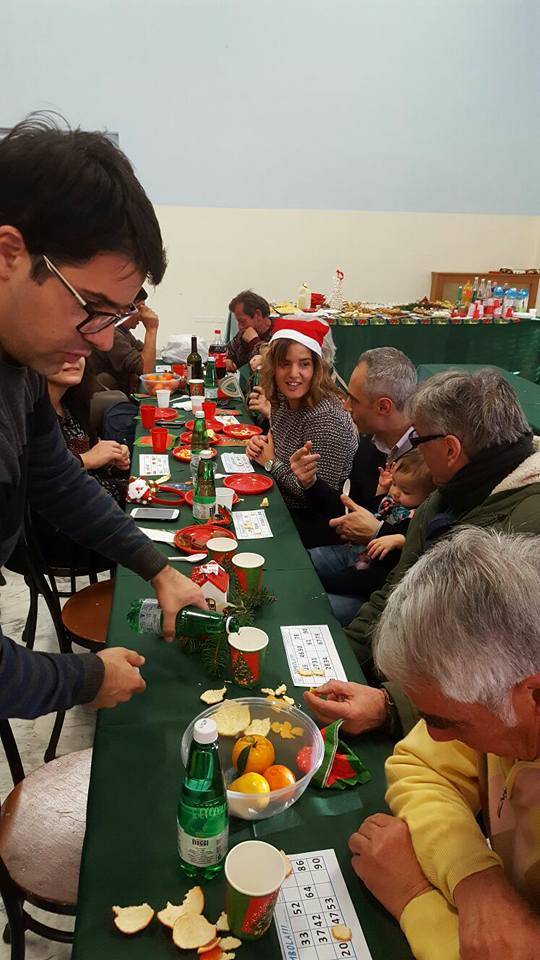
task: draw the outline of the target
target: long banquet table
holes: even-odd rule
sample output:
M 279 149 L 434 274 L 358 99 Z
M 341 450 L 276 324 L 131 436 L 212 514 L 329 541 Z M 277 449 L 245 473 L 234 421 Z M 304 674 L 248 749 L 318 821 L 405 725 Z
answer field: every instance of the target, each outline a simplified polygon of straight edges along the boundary
M 135 936 L 121 936 L 112 923 L 111 906 L 149 902 L 157 911 L 168 901 L 179 902 L 192 884 L 179 870 L 176 847 L 176 810 L 182 776 L 180 742 L 185 727 L 204 707 L 199 698 L 202 691 L 219 684 L 205 676 L 198 658 L 185 655 L 178 644 L 168 645 L 154 635 L 138 636 L 129 629 L 126 618 L 132 600 L 152 595 L 151 587 L 124 568 L 118 570 L 108 637 L 108 645 L 133 647 L 145 656 L 146 693 L 115 709 L 101 711 L 97 721 L 88 804 L 86 835 L 81 870 L 73 960 L 163 960 L 181 955 L 173 944 L 169 932 L 154 919 L 147 929 Z M 252 838 L 265 839 L 292 854 L 334 847 L 374 960 L 410 960 L 412 955 L 399 927 L 352 873 L 346 839 L 367 815 L 385 809 L 383 764 L 393 745 L 384 735 L 369 735 L 350 741 L 372 774 L 370 783 L 340 792 L 309 788 L 293 807 L 272 819 L 250 822 L 231 818 L 231 844 Z M 328 601 L 276 486 L 269 493 L 268 519 L 274 535 L 272 539 L 241 542 L 241 548 L 262 552 L 266 559 L 264 582 L 278 598 L 257 620 L 257 625 L 268 631 L 271 640 L 265 666 L 264 682 L 272 687 L 285 681 L 301 706 L 301 689 L 293 690 L 280 633 L 280 625 L 328 623 L 348 677 L 363 682 L 361 671 L 340 627 L 331 614 Z M 242 960 L 276 960 L 281 954 L 274 926 L 257 944 L 246 942 L 237 956 Z M 214 920 L 223 908 L 223 877 L 206 884 L 207 917 Z M 174 481 L 188 480 L 189 468 L 170 457 L 171 472 Z M 153 525 L 175 530 L 192 522 L 190 507 L 182 506 L 180 518 L 173 524 Z M 259 508 L 260 496 L 246 497 L 241 509 Z M 164 555 L 175 553 L 174 548 L 158 543 Z M 134 470 L 143 447 L 135 447 Z M 192 569 L 186 564 L 177 565 L 182 572 Z M 235 696 L 243 692 L 232 687 Z

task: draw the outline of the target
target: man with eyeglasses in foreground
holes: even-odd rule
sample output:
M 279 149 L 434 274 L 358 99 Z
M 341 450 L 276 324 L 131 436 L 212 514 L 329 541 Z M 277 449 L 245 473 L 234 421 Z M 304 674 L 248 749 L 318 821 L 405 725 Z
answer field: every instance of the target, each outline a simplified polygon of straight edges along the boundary
M 152 207 L 125 156 L 102 134 L 59 129 L 50 117 L 36 115 L 16 126 L 0 144 L 0 566 L 10 557 L 21 531 L 25 502 L 70 538 L 127 567 L 151 583 L 164 614 L 164 638 L 172 641 L 176 614 L 186 604 L 206 605 L 199 588 L 168 565 L 164 557 L 67 450 L 48 396 L 45 376 L 97 348 L 107 350 L 112 346 L 114 327 L 137 312 L 133 302 L 146 277 L 158 285 L 167 266 L 159 226 Z M 145 658 L 125 648 L 112 648 L 96 654 L 42 654 L 27 650 L 0 633 L 0 717 L 30 718 L 87 702 L 96 707 L 112 707 L 146 688 L 139 670 Z
M 372 636 L 392 588 L 428 548 L 456 527 L 464 524 L 516 533 L 540 533 L 540 438 L 533 437 L 513 389 L 503 377 L 488 369 L 469 374 L 448 370 L 422 383 L 409 401 L 408 408 L 415 429 L 408 441 L 421 449 L 437 489 L 417 510 L 409 526 L 401 557 L 382 589 L 372 594 L 345 631 L 361 665 L 373 680 L 371 648 Z M 326 724 L 340 717 L 346 720 L 341 729 L 355 735 L 385 726 L 391 735 L 399 737 L 416 723 L 419 715 L 397 683 L 384 682 L 381 687 L 334 681 L 317 688 L 317 694 L 305 693 L 305 701 L 317 718 Z

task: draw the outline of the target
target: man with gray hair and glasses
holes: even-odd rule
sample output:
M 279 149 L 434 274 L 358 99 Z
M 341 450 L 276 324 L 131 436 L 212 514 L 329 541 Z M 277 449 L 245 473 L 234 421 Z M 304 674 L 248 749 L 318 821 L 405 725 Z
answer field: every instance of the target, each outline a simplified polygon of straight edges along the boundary
M 312 511 L 329 520 L 328 540 L 310 551 L 314 565 L 326 589 L 336 617 L 344 624 L 349 623 L 363 600 L 354 589 L 358 573 L 354 566 L 358 552 L 354 545 L 368 541 L 380 527 L 380 522 L 373 517 L 380 498 L 376 495 L 380 470 L 384 468 L 392 451 L 401 449 L 412 423 L 404 407 L 417 386 L 417 373 L 413 364 L 405 354 L 393 347 L 380 347 L 365 352 L 360 356 L 349 382 L 346 405 L 359 431 L 362 435 L 352 465 L 349 496 L 342 495 L 317 476 L 318 453 L 314 453 L 309 439 L 291 458 L 291 467 Z M 393 563 L 387 561 L 380 565 L 388 572 Z
M 395 818 L 380 813 L 368 818 L 349 840 L 354 871 L 401 924 L 417 960 L 538 960 L 540 949 L 540 539 L 464 526 L 436 545 L 412 567 L 391 594 L 375 635 L 374 656 L 378 668 L 403 687 L 423 717 L 387 761 L 388 801 Z
M 383 726 L 396 738 L 411 728 L 417 720 L 417 713 L 399 684 L 389 681 L 383 684 L 370 671 L 372 664 L 371 644 L 373 632 L 384 609 L 390 589 L 401 580 L 407 571 L 431 545 L 458 525 L 465 524 L 517 533 L 540 533 L 540 440 L 533 437 L 513 389 L 503 377 L 489 369 L 472 373 L 449 371 L 435 376 L 421 384 L 407 407 L 416 430 L 409 438 L 413 446 L 419 447 L 438 489 L 418 508 L 409 526 L 400 559 L 383 588 L 372 594 L 345 631 L 374 686 L 332 681 L 317 689 L 326 699 L 310 694 L 305 695 L 306 702 L 316 717 L 326 724 L 339 717 L 345 718 L 344 730 L 356 734 Z

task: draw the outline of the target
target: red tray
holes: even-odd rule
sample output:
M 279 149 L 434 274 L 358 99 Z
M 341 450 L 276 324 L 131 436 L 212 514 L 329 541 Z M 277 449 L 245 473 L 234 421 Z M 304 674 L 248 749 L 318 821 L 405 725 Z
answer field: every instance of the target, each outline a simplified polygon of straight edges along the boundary
M 231 437 L 238 439 L 246 440 L 255 435 L 259 435 L 263 433 L 262 428 L 256 425 L 250 424 L 231 424 L 223 427 L 223 433 Z
M 184 445 L 191 446 L 192 433 L 187 431 L 179 435 L 180 442 Z M 215 444 L 219 442 L 217 437 L 208 436 L 208 442 L 211 444 Z
M 189 490 L 183 495 L 185 503 L 192 507 L 193 506 L 194 492 L 193 490 Z M 233 505 L 237 504 L 240 499 L 236 493 L 235 493 L 232 501 Z
M 214 419 L 209 422 L 206 422 L 206 427 L 212 429 L 216 433 L 220 433 L 223 429 L 223 424 L 219 421 Z M 185 422 L 186 430 L 191 432 L 193 430 L 195 421 L 192 419 Z
M 211 524 L 194 524 L 177 531 L 174 536 L 174 544 L 176 548 L 189 554 L 193 554 L 201 552 L 205 550 L 207 541 L 215 537 L 226 537 L 235 540 L 234 534 L 229 530 L 218 524 L 213 523 Z M 193 537 L 193 542 L 189 545 L 182 540 L 183 536 Z
M 188 463 L 191 461 L 191 448 L 188 446 L 179 447 L 173 448 L 172 453 L 173 457 L 177 460 L 181 462 Z M 211 449 L 211 458 L 209 459 L 214 459 L 217 455 L 216 449 Z
M 273 487 L 273 481 L 271 477 L 255 473 L 247 473 L 245 474 L 233 474 L 226 477 L 223 481 L 224 485 L 232 489 L 238 493 L 247 494 L 259 494 Z

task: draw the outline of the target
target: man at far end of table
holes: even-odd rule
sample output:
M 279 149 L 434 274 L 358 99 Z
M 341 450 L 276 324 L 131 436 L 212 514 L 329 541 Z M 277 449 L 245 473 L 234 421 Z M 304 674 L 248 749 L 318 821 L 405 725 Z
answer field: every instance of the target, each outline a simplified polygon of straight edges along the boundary
M 260 353 L 261 343 L 268 343 L 272 335 L 272 322 L 270 316 L 270 307 L 267 301 L 249 289 L 240 293 L 232 299 L 229 305 L 229 311 L 233 313 L 236 319 L 239 331 L 227 345 L 227 370 L 233 372 L 246 364 L 255 356 Z
M 112 348 L 107 351 L 94 349 L 89 360 L 89 367 L 100 379 L 99 383 L 109 389 L 120 390 L 127 394 L 138 390 L 141 375 L 154 372 L 156 365 L 156 347 L 159 324 L 159 316 L 146 304 L 147 294 L 142 287 L 134 301 L 137 311 L 132 317 L 128 317 L 122 325 L 114 328 L 114 339 Z M 144 329 L 144 340 L 139 340 L 132 332 L 141 322 Z
M 375 660 L 380 669 L 403 686 L 423 718 L 398 746 L 386 766 L 388 784 L 387 801 L 396 818 L 380 814 L 368 818 L 349 840 L 355 872 L 400 922 L 417 960 L 535 960 L 540 954 L 540 591 L 540 537 L 520 537 L 465 526 L 435 547 L 413 567 L 391 595 L 375 636 Z
M 127 567 L 151 582 L 164 615 L 164 637 L 173 640 L 176 612 L 189 603 L 206 606 L 200 590 L 175 570 L 66 448 L 49 398 L 45 376 L 60 370 L 64 363 L 89 354 L 93 346 L 106 351 L 112 345 L 115 326 L 136 312 L 133 301 L 146 278 L 159 284 L 167 265 L 156 215 L 127 158 L 103 134 L 59 129 L 52 118 L 38 114 L 16 126 L 0 144 L 0 566 L 8 559 L 20 536 L 26 500 L 56 528 L 78 542 Z M 40 654 L 19 645 L 0 633 L 0 717 L 29 718 L 88 702 L 97 707 L 117 705 L 146 687 L 139 671 L 145 659 L 122 647 L 95 654 Z

